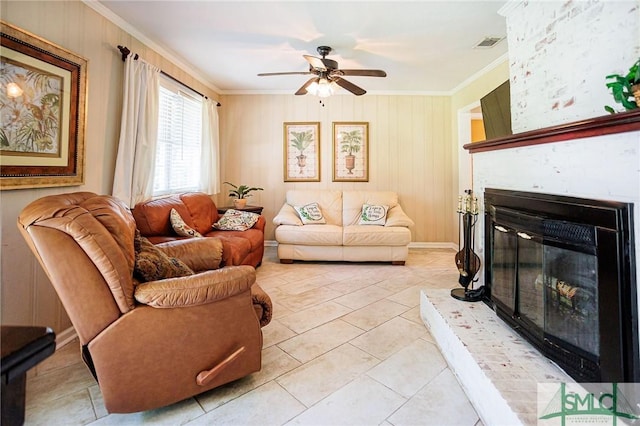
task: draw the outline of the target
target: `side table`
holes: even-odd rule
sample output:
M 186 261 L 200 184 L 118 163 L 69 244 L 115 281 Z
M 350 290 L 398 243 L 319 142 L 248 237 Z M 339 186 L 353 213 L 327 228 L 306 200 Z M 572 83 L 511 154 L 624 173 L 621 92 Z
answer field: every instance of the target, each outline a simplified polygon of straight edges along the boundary
M 1 326 L 1 358 L 0 362 L 1 378 L 1 424 L 5 426 L 23 425 L 25 413 L 26 372 L 55 352 L 55 333 L 47 327 L 13 326 Z
M 227 210 L 232 209 L 260 214 L 262 213 L 263 207 L 261 206 L 257 206 L 247 205 L 243 208 L 236 208 L 233 206 L 228 206 L 218 207 L 217 210 L 219 214 L 224 214 Z

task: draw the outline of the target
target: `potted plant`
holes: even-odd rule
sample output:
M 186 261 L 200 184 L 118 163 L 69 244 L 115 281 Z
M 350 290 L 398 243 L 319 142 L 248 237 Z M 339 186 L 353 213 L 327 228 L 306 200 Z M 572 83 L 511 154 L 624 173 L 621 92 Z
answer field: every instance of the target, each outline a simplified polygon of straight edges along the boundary
M 292 131 L 293 138 L 291 141 L 291 145 L 297 149 L 301 153 L 295 158 L 299 161 L 297 163 L 300 168 L 300 173 L 302 173 L 303 169 L 306 165 L 306 156 L 303 151 L 313 142 L 313 135 L 311 129 L 306 131 L 298 132 Z
M 345 166 L 347 169 L 349 174 L 353 174 L 352 170 L 355 168 L 355 157 L 354 153 L 358 153 L 361 148 L 362 138 L 362 134 L 360 130 L 354 130 L 349 132 L 341 132 L 341 139 L 340 144 L 341 148 L 341 152 L 346 153 L 345 160 Z
M 628 73 L 625 75 L 613 74 L 606 76 L 607 81 L 606 86 L 610 89 L 614 99 L 616 102 L 621 104 L 627 110 L 632 110 L 638 108 L 640 105 L 640 57 L 630 68 Z M 605 106 L 605 110 L 612 114 L 616 112 L 611 106 Z
M 250 192 L 263 190 L 263 188 L 257 187 L 250 187 L 246 185 L 236 185 L 232 183 L 226 181 L 223 183 L 229 185 L 234 189 L 230 189 L 228 195 L 233 198 L 235 198 L 234 203 L 234 207 L 237 209 L 244 208 L 247 202 L 247 198 L 251 196 Z

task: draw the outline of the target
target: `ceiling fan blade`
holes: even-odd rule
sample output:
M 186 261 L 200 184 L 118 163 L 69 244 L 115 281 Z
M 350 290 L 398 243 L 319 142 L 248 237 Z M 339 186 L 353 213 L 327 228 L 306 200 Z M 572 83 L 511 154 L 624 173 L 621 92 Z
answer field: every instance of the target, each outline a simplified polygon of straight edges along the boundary
M 280 72 L 266 73 L 262 73 L 256 74 L 259 76 L 268 76 L 287 75 L 304 75 L 313 74 L 313 73 L 309 71 L 306 71 L 302 72 Z
M 303 55 L 303 56 L 309 63 L 313 69 L 321 70 L 322 71 L 326 71 L 327 69 L 324 62 L 322 58 L 315 57 L 310 55 Z
M 334 81 L 334 82 L 343 88 L 347 90 L 357 96 L 365 95 L 366 91 L 358 86 L 344 79 L 338 77 L 332 80 Z
M 307 93 L 307 87 L 309 87 L 313 82 L 317 82 L 319 79 L 318 77 L 314 77 L 310 79 L 302 86 L 295 92 L 295 95 L 306 95 Z
M 385 77 L 387 76 L 386 72 L 382 70 L 366 69 L 348 69 L 344 70 L 335 70 L 342 75 L 349 76 L 358 76 L 381 77 Z

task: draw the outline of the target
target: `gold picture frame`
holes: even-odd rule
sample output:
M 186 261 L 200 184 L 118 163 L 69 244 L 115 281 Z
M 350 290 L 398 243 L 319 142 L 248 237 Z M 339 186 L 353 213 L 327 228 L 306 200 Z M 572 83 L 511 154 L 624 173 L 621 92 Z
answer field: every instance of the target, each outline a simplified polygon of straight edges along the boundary
M 283 127 L 284 139 L 284 182 L 320 182 L 320 122 L 285 122 Z
M 0 75 L 0 116 L 4 125 L 0 129 L 0 190 L 79 185 L 84 184 L 84 140 L 86 113 L 87 59 L 10 24 L 0 21 L 0 56 L 3 71 Z
M 333 122 L 333 182 L 369 182 L 369 122 Z

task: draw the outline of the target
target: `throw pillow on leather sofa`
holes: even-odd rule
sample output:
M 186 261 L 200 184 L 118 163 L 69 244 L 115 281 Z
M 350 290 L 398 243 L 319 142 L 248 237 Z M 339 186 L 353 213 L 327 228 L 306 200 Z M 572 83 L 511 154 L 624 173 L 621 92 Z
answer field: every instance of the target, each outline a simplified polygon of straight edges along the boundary
M 216 237 L 222 239 L 223 249 L 222 261 L 224 265 L 230 266 L 241 265 L 249 265 L 256 267 L 261 264 L 264 251 L 264 230 L 266 221 L 261 215 L 253 227 L 245 231 L 239 231 L 217 230 L 212 227 L 221 218 L 215 204 L 208 194 L 195 192 L 193 193 L 185 193 L 138 203 L 133 210 L 133 214 L 136 224 L 142 235 L 155 244 L 189 238 L 190 237 L 179 236 L 173 229 L 170 218 L 172 208 L 178 213 L 186 225 L 199 233 L 204 237 Z

